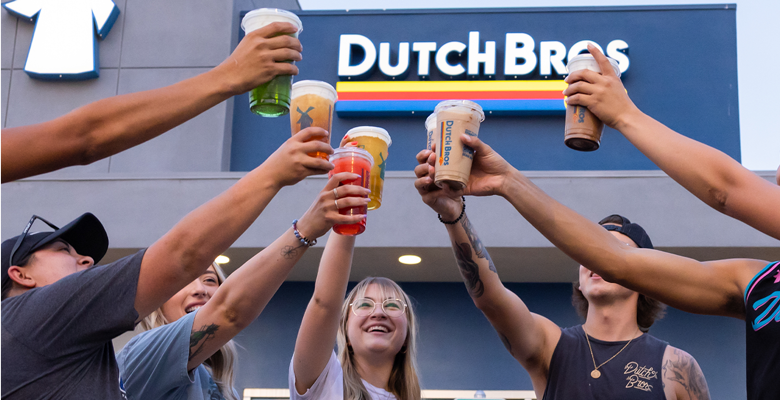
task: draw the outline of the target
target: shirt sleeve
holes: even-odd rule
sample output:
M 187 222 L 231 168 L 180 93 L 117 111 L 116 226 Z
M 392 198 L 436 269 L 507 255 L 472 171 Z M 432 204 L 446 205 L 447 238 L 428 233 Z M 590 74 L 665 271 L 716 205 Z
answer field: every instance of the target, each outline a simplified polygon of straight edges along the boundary
M 141 250 L 135 254 L 106 265 L 93 267 L 67 276 L 52 284 L 31 290 L 2 302 L 2 326 L 29 348 L 46 357 L 60 357 L 100 346 L 123 333 L 134 328 L 138 314 L 135 309 L 135 299 L 141 263 L 145 250 Z
M 289 368 L 288 382 L 290 393 L 290 400 L 318 400 L 343 399 L 343 370 L 334 351 L 332 353 L 328 363 L 313 385 L 302 395 L 298 393 L 295 387 L 295 377 L 293 367 L 292 359 Z
M 196 312 L 192 312 L 174 322 L 143 333 L 133 338 L 121 351 L 117 356 L 117 360 L 120 372 L 120 379 L 129 399 L 158 399 L 167 398 L 169 393 L 176 388 L 191 384 L 194 380 L 192 375 L 188 372 L 187 367 L 189 359 L 189 341 Z

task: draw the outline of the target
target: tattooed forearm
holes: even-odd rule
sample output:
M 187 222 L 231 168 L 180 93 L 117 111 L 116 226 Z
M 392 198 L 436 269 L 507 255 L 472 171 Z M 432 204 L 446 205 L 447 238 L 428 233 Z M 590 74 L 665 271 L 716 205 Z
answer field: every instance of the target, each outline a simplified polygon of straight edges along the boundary
M 461 224 L 464 229 L 467 236 L 471 245 L 474 249 L 474 251 L 478 258 L 483 258 L 487 259 L 489 268 L 492 272 L 497 272 L 495 267 L 490 256 L 485 247 L 481 241 L 475 230 L 465 214 L 461 220 Z
M 296 247 L 290 246 L 286 246 L 282 249 L 281 254 L 285 259 L 292 259 L 297 256 L 298 256 L 299 252 L 299 249 L 305 245 L 301 244 L 300 245 Z
M 217 324 L 203 325 L 199 330 L 192 332 L 190 339 L 190 350 L 189 359 L 191 359 L 201 352 L 206 342 L 214 337 L 219 327 Z
M 484 292 L 484 287 L 479 275 L 479 269 L 478 265 L 473 259 L 471 246 L 467 243 L 455 243 L 453 247 L 454 247 L 456 259 L 463 279 L 469 292 L 472 297 L 477 298 L 481 297 Z
M 700 368 L 692 356 L 678 349 L 674 349 L 673 353 L 665 363 L 663 367 L 663 379 L 679 383 L 686 391 L 690 399 L 695 400 L 709 400 L 710 396 L 706 381 Z

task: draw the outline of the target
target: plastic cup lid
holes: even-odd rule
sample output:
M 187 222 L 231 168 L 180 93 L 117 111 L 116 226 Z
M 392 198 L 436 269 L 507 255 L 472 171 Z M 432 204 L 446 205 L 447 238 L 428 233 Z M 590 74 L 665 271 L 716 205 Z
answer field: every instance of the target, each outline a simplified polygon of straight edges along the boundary
M 431 125 L 436 123 L 436 114 L 434 113 L 427 117 L 425 123 L 426 129 L 430 129 L 430 127 Z
M 597 72 L 601 72 L 598 62 L 595 59 L 591 54 L 579 54 L 569 60 L 566 67 L 568 74 L 579 70 L 588 69 Z M 621 76 L 620 68 L 617 61 L 613 58 L 607 57 L 617 77 Z
M 363 136 L 376 137 L 381 139 L 385 141 L 390 148 L 392 142 L 391 138 L 388 132 L 384 129 L 379 127 L 367 126 L 361 126 L 350 129 L 347 134 L 350 138 Z
M 454 107 L 465 107 L 477 112 L 480 114 L 480 122 L 483 122 L 485 119 L 485 115 L 483 111 L 481 106 L 477 103 L 473 101 L 467 100 L 446 100 L 437 104 L 434 110 L 434 115 L 443 109 Z
M 340 158 L 346 157 L 354 153 L 366 159 L 370 162 L 373 167 L 374 163 L 374 160 L 371 154 L 367 151 L 363 149 L 356 147 L 346 147 L 342 148 L 338 148 L 334 149 L 334 153 L 329 158 L 331 161 Z
M 291 99 L 301 95 L 310 94 L 316 94 L 331 99 L 335 102 L 338 96 L 337 92 L 331 85 L 326 82 L 314 80 L 303 80 L 294 83 L 292 86 Z
M 275 8 L 260 8 L 247 13 L 242 20 L 241 26 L 244 31 L 248 33 L 247 30 L 252 31 L 263 27 L 274 22 L 289 22 L 298 27 L 298 33 L 302 32 L 303 28 L 302 22 L 297 15 L 286 10 Z M 257 21 L 252 24 L 252 23 L 255 19 Z

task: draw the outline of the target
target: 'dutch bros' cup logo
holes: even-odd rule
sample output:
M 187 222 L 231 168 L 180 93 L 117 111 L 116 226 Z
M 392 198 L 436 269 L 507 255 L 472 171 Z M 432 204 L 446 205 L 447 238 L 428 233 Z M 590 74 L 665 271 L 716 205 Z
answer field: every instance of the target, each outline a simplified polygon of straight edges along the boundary
M 441 100 L 465 99 L 477 102 L 488 115 L 530 115 L 561 114 L 565 112 L 562 92 L 568 85 L 560 78 L 566 74 L 566 60 L 586 51 L 588 44 L 592 44 L 618 62 L 621 74 L 629 70 L 628 44 L 620 39 L 611 40 L 604 49 L 598 43 L 588 40 L 581 40 L 568 47 L 563 42 L 548 40 L 537 42 L 528 33 L 507 33 L 503 39 L 503 60 L 499 60 L 496 40 L 480 41 L 480 31 L 470 31 L 467 43 L 452 41 L 442 44 L 434 42 L 402 42 L 392 45 L 394 55 L 391 62 L 391 42 L 382 42 L 377 45 L 368 37 L 358 34 L 342 34 L 339 39 L 338 72 L 340 80 L 337 84 L 338 99 L 335 110 L 340 117 L 408 115 L 418 112 L 431 112 Z M 448 80 L 430 80 L 434 67 L 439 75 Z M 385 80 L 368 80 L 377 70 Z M 503 66 L 503 80 L 497 80 L 499 67 Z M 418 79 L 405 79 L 412 71 L 416 72 Z M 522 80 L 529 75 L 536 76 L 534 80 Z
M 103 39 L 111 29 L 120 12 L 116 5 L 110 0 L 14 0 L 2 4 L 4 8 L 14 16 L 36 24 L 24 70 L 31 78 L 50 80 L 79 80 L 97 78 L 99 74 L 99 59 L 97 37 Z

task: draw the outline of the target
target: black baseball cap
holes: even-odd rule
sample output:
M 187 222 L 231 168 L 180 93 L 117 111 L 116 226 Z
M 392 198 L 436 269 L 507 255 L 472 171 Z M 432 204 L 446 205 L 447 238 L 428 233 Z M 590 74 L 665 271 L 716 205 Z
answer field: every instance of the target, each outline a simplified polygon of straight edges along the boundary
M 609 231 L 616 231 L 625 235 L 631 239 L 639 248 L 653 249 L 654 248 L 650 238 L 644 229 L 639 225 L 635 223 L 631 223 L 629 219 L 617 214 L 613 214 L 599 221 L 599 224 Z
M 0 259 L 2 259 L 2 288 L 5 289 L 10 282 L 8 272 L 9 268 L 48 244 L 58 239 L 62 239 L 73 247 L 78 254 L 92 257 L 96 265 L 101 260 L 107 251 L 109 242 L 107 234 L 101 222 L 91 213 L 85 213 L 61 228 L 54 231 L 27 234 L 14 254 L 13 260 L 9 259 L 18 239 L 23 235 L 18 235 L 2 242 Z

